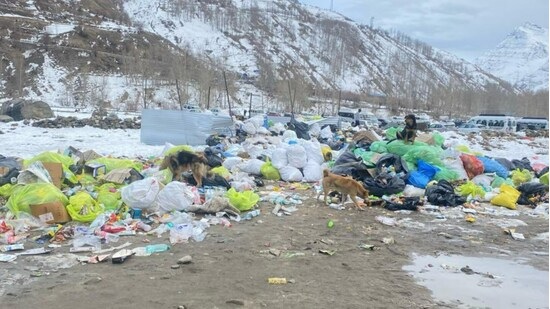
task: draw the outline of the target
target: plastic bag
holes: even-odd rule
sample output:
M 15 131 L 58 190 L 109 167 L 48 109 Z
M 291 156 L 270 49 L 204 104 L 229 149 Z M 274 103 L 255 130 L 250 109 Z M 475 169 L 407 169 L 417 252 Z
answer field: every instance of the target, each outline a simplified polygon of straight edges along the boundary
M 287 142 L 290 140 L 297 140 L 297 136 L 295 131 L 289 130 L 287 130 L 283 132 L 283 139 L 286 143 Z
M 63 169 L 64 177 L 72 183 L 76 183 L 77 182 L 75 174 L 68 168 L 75 163 L 73 158 L 58 153 L 52 152 L 44 152 L 24 162 L 24 166 L 28 166 L 35 162 L 39 161 L 43 163 L 46 162 L 61 163 Z
M 477 157 L 482 163 L 484 167 L 484 173 L 495 173 L 499 176 L 503 178 L 507 178 L 509 173 L 509 170 L 497 161 L 496 160 L 481 156 Z
M 333 136 L 333 132 L 331 130 L 330 126 L 325 126 L 327 127 L 322 128 L 320 132 L 320 138 L 325 139 L 331 139 Z
M 435 152 L 442 153 L 442 149 L 431 146 L 423 142 L 415 141 L 414 144 L 410 144 L 406 143 L 402 140 L 395 140 L 386 144 L 387 152 L 391 153 L 396 154 L 402 157 L 410 151 L 413 151 L 413 153 L 423 151 Z M 419 159 L 425 159 L 425 161 L 429 161 L 420 154 L 416 154 L 418 155 L 414 155 L 414 158 Z M 410 159 L 406 160 L 409 161 Z
M 212 168 L 210 171 L 214 174 L 218 175 L 226 179 L 229 179 L 231 176 L 231 174 L 228 169 L 223 166 L 217 166 L 219 167 Z
M 469 179 L 471 179 L 476 176 L 483 173 L 484 169 L 483 164 L 476 156 L 467 154 L 463 154 L 459 156 L 462 161 L 464 166 L 464 168 L 468 175 Z
M 197 192 L 192 190 L 192 188 L 183 183 L 179 182 L 171 182 L 164 187 L 158 194 L 156 201 L 159 207 L 160 213 L 165 213 L 173 211 L 186 211 L 193 203 L 193 201 L 200 197 L 198 196 Z
M 370 148 L 369 146 L 370 151 L 376 152 L 379 153 L 387 153 L 388 151 L 387 146 L 387 142 L 383 141 L 378 141 L 371 143 Z M 396 140 L 395 142 L 397 142 Z
M 549 174 L 548 172 L 544 174 L 539 178 L 540 183 L 544 183 L 543 184 L 549 185 Z
M 403 191 L 403 196 L 410 197 L 423 197 L 425 193 L 425 190 L 421 188 L 417 188 L 417 187 L 410 185 L 406 185 Z
M 404 180 L 396 176 L 391 176 L 387 174 L 381 174 L 374 178 L 367 178 L 363 181 L 365 189 L 369 190 L 369 194 L 374 196 L 381 197 L 385 195 L 397 194 L 403 191 L 406 185 Z
M 307 159 L 308 162 L 312 161 L 319 164 L 319 165 L 323 163 L 324 159 L 320 143 L 315 140 L 311 140 L 313 141 L 305 141 L 302 145 L 306 151 Z
M 322 179 L 323 178 L 323 174 L 322 170 L 321 165 L 316 162 L 312 161 L 307 163 L 303 170 L 303 174 L 304 174 L 303 180 L 307 182 L 316 182 Z
M 46 183 L 32 183 L 34 184 L 22 185 L 17 185 L 13 187 L 11 194 L 5 206 L 16 215 L 21 211 L 28 213 L 30 213 L 30 209 L 29 205 L 41 204 L 53 202 L 61 202 L 65 205 L 67 205 L 68 201 L 67 197 L 56 187 L 52 184 Z
M 453 170 L 443 167 L 438 171 L 434 177 L 434 180 L 441 180 L 454 181 L 460 179 L 459 173 Z
M 435 147 L 431 146 L 427 146 L 417 145 L 421 142 L 415 142 L 414 146 L 409 145 L 405 145 L 402 147 L 408 147 L 409 150 L 403 155 L 402 154 L 402 159 L 408 163 L 408 168 L 413 168 L 418 160 L 421 160 L 432 165 L 439 167 L 444 165 L 441 159 L 443 153 L 442 149 Z M 393 153 L 396 153 L 389 148 L 388 146 L 388 150 Z
M 280 168 L 288 165 L 287 152 L 286 148 L 280 147 L 277 148 L 273 150 L 271 158 L 273 166 L 277 168 L 278 169 Z
M 17 177 L 22 167 L 20 163 L 16 158 L 10 157 L 4 157 L 0 154 L 0 186 L 10 183 L 12 178 Z
M 100 186 L 97 190 L 98 194 L 97 199 L 98 203 L 102 204 L 106 210 L 116 210 L 121 206 L 122 202 L 121 198 L 121 194 L 114 184 L 107 183 Z
M 151 207 L 154 203 L 157 196 L 160 190 L 160 185 L 159 181 L 155 178 L 151 177 L 136 181 L 125 187 L 121 191 L 121 195 L 122 199 L 129 207 L 134 208 L 147 209 Z
M 287 153 L 288 165 L 297 168 L 304 168 L 307 162 L 307 154 L 305 149 L 303 146 L 296 144 L 290 144 L 287 149 Z
M 249 190 L 241 192 L 237 192 L 233 187 L 227 191 L 226 197 L 227 196 L 231 205 L 241 211 L 246 211 L 252 209 L 260 199 L 258 195 L 252 191 Z
M 80 191 L 74 195 L 69 198 L 69 203 L 66 207 L 67 211 L 71 217 L 74 221 L 85 222 L 92 222 L 100 214 L 104 212 L 103 206 L 93 199 L 89 193 L 85 191 Z
M 252 159 L 245 161 L 241 166 L 240 164 L 239 169 L 244 172 L 254 175 L 261 175 L 261 169 L 265 162 L 261 160 L 257 159 Z
M 380 158 L 380 154 L 375 152 L 370 151 L 366 151 L 362 148 L 358 148 L 353 151 L 354 155 L 361 158 L 363 162 L 367 167 L 372 168 L 376 167 L 376 164 L 379 158 Z
M 500 193 L 491 200 L 491 204 L 498 206 L 502 206 L 512 210 L 516 209 L 516 203 L 521 194 L 520 192 L 511 186 L 505 184 L 500 187 Z
M 485 191 L 490 191 L 492 187 L 491 188 L 491 184 L 493 180 L 493 176 L 488 174 L 480 174 L 471 179 L 472 182 L 477 185 L 482 187 Z
M 525 169 L 516 169 L 511 172 L 511 178 L 515 186 L 518 186 L 523 183 L 531 181 L 532 177 L 532 176 L 529 170 Z
M 123 159 L 103 157 L 102 158 L 98 158 L 90 161 L 87 163 L 94 164 L 101 164 L 105 165 L 106 171 L 108 173 L 113 170 L 115 169 L 122 168 L 133 168 L 137 170 L 137 171 L 141 171 L 143 169 L 143 165 L 137 162 L 133 161 L 129 159 Z
M 278 170 L 274 167 L 270 161 L 268 161 L 263 164 L 261 168 L 261 174 L 265 179 L 272 180 L 280 180 L 281 177 Z
M 385 132 L 386 139 L 390 140 L 394 140 L 397 139 L 397 132 L 400 130 L 396 127 L 389 127 Z
M 439 132 L 435 132 L 431 135 L 433 136 L 434 144 L 435 146 L 440 147 L 444 144 L 445 140 L 445 138 Z
M 457 187 L 456 191 L 459 195 L 464 196 L 481 197 L 482 199 L 485 195 L 485 192 L 482 187 L 477 185 L 471 181 L 467 181 L 466 183 Z
M 466 202 L 466 198 L 455 194 L 454 189 L 448 181 L 444 180 L 439 180 L 436 184 L 430 185 L 426 188 L 425 194 L 427 198 L 428 202 L 434 205 L 455 207 L 456 206 L 461 205 Z
M 298 182 L 303 180 L 303 176 L 299 169 L 296 168 L 292 166 L 286 166 L 281 168 L 280 167 L 279 171 L 282 180 L 289 182 Z
M 407 183 L 419 188 L 426 188 L 428 182 L 432 179 L 439 169 L 438 168 L 427 163 L 422 160 L 418 160 L 418 170 L 409 173 L 409 175 L 407 179 Z
M 8 197 L 11 195 L 15 186 L 9 183 L 0 186 L 0 196 L 7 198 Z
M 460 158 L 456 157 L 455 159 L 448 159 L 444 161 L 444 165 L 450 170 L 451 170 L 457 174 L 457 178 L 453 180 L 468 180 L 469 178 L 462 161 Z
M 238 166 L 244 162 L 244 161 L 242 158 L 238 157 L 228 157 L 230 158 L 226 158 L 222 164 L 222 166 L 226 168 L 227 170 L 232 171 L 234 167 Z

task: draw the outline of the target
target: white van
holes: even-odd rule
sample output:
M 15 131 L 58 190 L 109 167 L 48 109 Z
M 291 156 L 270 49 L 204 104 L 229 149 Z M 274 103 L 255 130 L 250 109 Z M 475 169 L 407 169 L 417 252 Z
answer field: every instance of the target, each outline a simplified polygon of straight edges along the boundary
M 535 130 L 548 129 L 548 119 L 541 117 L 523 117 L 517 120 L 517 131 L 528 129 L 531 130 Z
M 504 114 L 481 114 L 481 115 L 473 117 L 467 122 L 479 125 L 481 129 L 490 130 L 504 131 L 509 132 L 515 132 L 517 124 L 515 117 L 503 115 Z

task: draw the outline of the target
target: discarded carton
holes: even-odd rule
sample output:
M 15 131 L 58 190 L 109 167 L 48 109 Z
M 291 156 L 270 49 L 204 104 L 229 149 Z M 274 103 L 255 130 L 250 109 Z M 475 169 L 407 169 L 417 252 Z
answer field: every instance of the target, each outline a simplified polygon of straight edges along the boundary
M 137 180 L 141 180 L 144 178 L 138 171 L 133 168 L 119 168 L 115 169 L 108 173 L 102 178 L 104 181 L 118 184 L 131 183 Z
M 418 141 L 423 142 L 429 145 L 435 145 L 435 143 L 434 136 L 431 134 L 417 132 L 417 135 L 415 140 Z
M 51 178 L 53 183 L 56 187 L 61 188 L 61 186 L 63 178 L 63 167 L 61 163 L 49 162 L 44 162 L 42 163 L 44 167 L 48 172 Z
M 48 224 L 55 223 L 65 223 L 71 220 L 71 219 L 64 206 L 62 202 L 52 202 L 49 203 L 30 205 L 31 214 L 36 217 L 37 217 L 43 222 Z

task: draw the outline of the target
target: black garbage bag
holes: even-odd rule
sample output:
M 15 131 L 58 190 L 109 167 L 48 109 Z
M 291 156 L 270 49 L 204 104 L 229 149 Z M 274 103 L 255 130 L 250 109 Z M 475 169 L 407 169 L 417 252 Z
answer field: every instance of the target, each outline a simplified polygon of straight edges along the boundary
M 334 166 L 336 166 L 344 164 L 354 163 L 358 163 L 362 162 L 362 159 L 357 157 L 349 148 L 348 149 L 338 156 L 335 162 L 334 161 Z
M 217 167 L 222 165 L 223 161 L 223 159 L 214 153 L 214 151 L 211 147 L 207 147 L 204 151 L 205 156 L 207 160 L 208 164 L 211 168 Z
M 542 202 L 541 198 L 545 196 L 549 192 L 549 188 L 546 184 L 531 182 L 527 182 L 529 183 L 524 183 L 520 185 L 517 189 L 521 194 L 518 199 L 517 203 L 521 205 L 528 205 L 535 206 L 539 203 Z
M 495 160 L 503 166 L 509 171 L 515 169 L 515 167 L 513 163 L 509 160 L 505 158 L 494 158 L 494 160 Z
M 221 135 L 213 134 L 214 135 L 210 135 L 205 141 L 208 146 L 214 146 L 220 144 L 225 136 Z
M 512 162 L 514 166 L 514 169 L 525 169 L 531 171 L 533 171 L 531 164 L 531 163 L 528 158 L 525 157 L 520 160 L 514 159 Z
M 406 162 L 399 156 L 395 154 L 390 154 L 388 153 L 379 158 L 376 165 L 377 172 L 380 173 L 384 172 L 384 167 L 388 167 L 393 166 L 394 168 L 395 173 L 401 173 L 408 174 L 408 170 Z
M 202 182 L 203 187 L 207 186 L 214 187 L 225 187 L 225 188 L 230 190 L 231 186 L 227 180 L 221 176 L 216 174 L 212 174 L 205 177 L 203 177 Z M 191 172 L 187 172 L 182 175 L 186 182 L 190 184 L 191 185 L 196 186 L 197 184 Z
M 466 201 L 466 197 L 461 196 L 454 193 L 454 189 L 452 185 L 448 181 L 444 180 L 440 180 L 437 184 L 431 185 L 426 188 L 425 195 L 430 203 L 434 205 L 443 206 L 448 206 L 453 207 L 464 204 Z
M 303 122 L 301 122 L 297 121 L 294 117 L 292 117 L 289 123 L 288 127 L 296 133 L 297 137 L 303 139 L 308 140 L 310 139 L 309 132 L 309 125 Z
M 387 173 L 383 173 L 373 178 L 369 177 L 363 178 L 363 186 L 368 190 L 370 195 L 381 197 L 385 195 L 397 194 L 403 191 L 405 187 L 405 181 L 397 176 L 391 176 Z
M 333 167 L 330 171 L 334 174 L 346 176 L 352 176 L 356 180 L 361 180 L 367 177 L 371 177 L 368 171 L 366 166 L 361 162 L 351 162 L 349 163 L 341 164 L 337 166 L 333 166 Z
M 545 174 L 548 173 L 549 169 L 549 168 L 547 165 L 546 167 L 542 169 L 542 170 L 537 173 L 537 171 L 535 174 L 537 178 L 539 178 Z
M 343 141 L 339 140 L 328 140 L 322 143 L 329 145 L 328 146 L 333 150 L 338 150 L 342 149 L 345 144 Z
M 0 186 L 5 184 L 10 183 L 12 178 L 17 178 L 22 167 L 18 162 L 16 158 L 10 157 L 5 157 L 0 154 Z
M 418 206 L 421 205 L 420 198 L 418 197 L 406 197 L 403 199 L 390 202 L 387 202 L 384 208 L 391 211 L 404 210 L 418 211 Z

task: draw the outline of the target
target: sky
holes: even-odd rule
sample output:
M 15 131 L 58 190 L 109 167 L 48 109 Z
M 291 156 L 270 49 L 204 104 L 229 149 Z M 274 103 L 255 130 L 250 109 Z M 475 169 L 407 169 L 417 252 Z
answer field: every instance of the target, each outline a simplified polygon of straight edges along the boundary
M 362 24 L 370 24 L 372 19 L 374 27 L 388 30 L 395 29 L 405 33 L 411 37 L 427 43 L 435 47 L 452 53 L 467 60 L 471 61 L 498 45 L 503 39 L 517 27 L 529 22 L 548 29 L 549 17 L 549 0 L 394 0 L 299 0 L 303 3 L 326 9 L 330 9 L 332 1 L 333 10 L 342 14 Z

